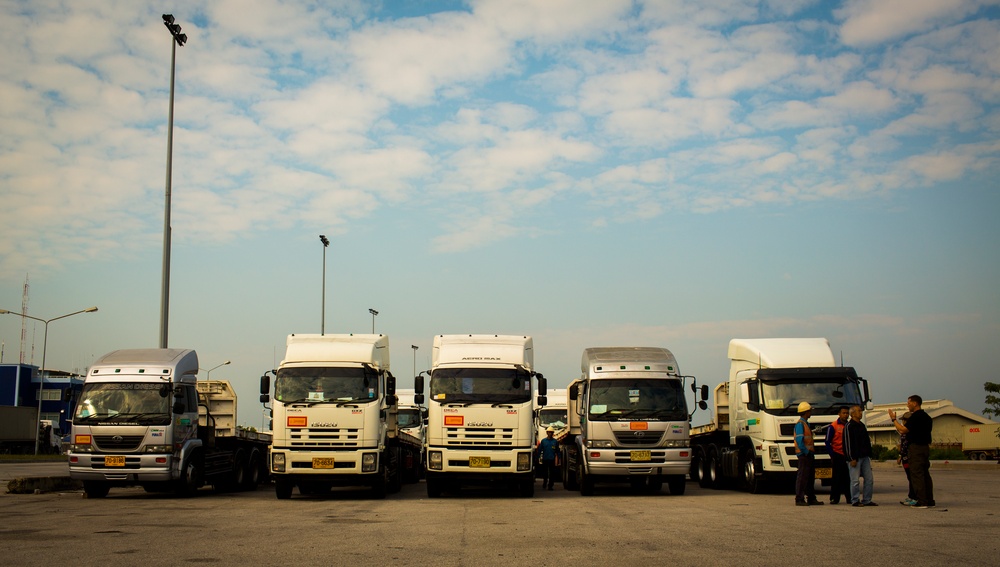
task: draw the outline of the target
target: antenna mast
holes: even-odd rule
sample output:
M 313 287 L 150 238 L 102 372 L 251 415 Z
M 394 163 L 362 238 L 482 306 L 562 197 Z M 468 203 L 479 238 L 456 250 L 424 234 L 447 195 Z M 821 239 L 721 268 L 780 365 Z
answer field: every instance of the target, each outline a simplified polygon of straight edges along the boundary
M 28 274 L 26 274 L 25 283 L 24 282 L 22 301 L 22 324 L 20 342 L 20 351 L 19 362 L 24 365 L 25 359 L 26 331 L 29 297 L 29 283 Z

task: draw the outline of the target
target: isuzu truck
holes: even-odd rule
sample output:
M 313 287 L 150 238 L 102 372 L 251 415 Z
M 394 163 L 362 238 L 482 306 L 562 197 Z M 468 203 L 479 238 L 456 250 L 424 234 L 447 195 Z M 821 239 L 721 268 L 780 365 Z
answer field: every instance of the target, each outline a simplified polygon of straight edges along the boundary
M 173 491 L 181 495 L 189 495 L 207 483 L 221 490 L 255 489 L 261 479 L 266 477 L 266 456 L 270 437 L 236 426 L 236 395 L 230 383 L 225 381 L 197 381 L 199 366 L 196 351 L 187 349 L 129 349 L 114 351 L 100 358 L 89 368 L 72 423 L 71 445 L 68 452 L 70 478 L 82 481 L 86 495 L 91 498 L 103 498 L 112 487 L 139 485 L 151 492 Z
M 547 387 L 543 376 L 533 370 L 533 342 L 530 336 L 480 335 L 439 335 L 434 337 L 431 369 L 415 377 L 416 404 L 424 403 L 424 374 L 429 373 L 429 385 L 425 450 L 427 495 L 432 498 L 440 497 L 442 491 L 458 489 L 463 483 L 485 484 L 502 483 L 516 486 L 521 496 L 529 497 L 534 494 L 534 484 L 532 455 L 536 440 L 533 379 L 537 380 L 537 391 L 544 393 Z M 545 394 L 538 396 L 538 406 L 545 406 Z
M 420 441 L 398 427 L 395 379 L 389 371 L 389 337 L 372 334 L 293 334 L 288 336 L 285 356 L 274 376 L 274 396 L 270 399 L 270 378 L 267 373 L 261 378 L 261 403 L 271 402 L 273 443 L 270 458 L 270 470 L 278 499 L 289 499 L 295 487 L 303 495 L 325 493 L 335 486 L 368 486 L 376 499 L 399 490 L 403 480 L 417 480 L 420 461 Z
M 756 494 L 770 486 L 787 489 L 794 486 L 797 464 L 793 427 L 798 420 L 797 407 L 800 402 L 807 402 L 813 407 L 810 421 L 816 441 L 816 478 L 828 483 L 832 475 L 831 461 L 822 442 L 825 427 L 837 419 L 838 407 L 857 405 L 864 407 L 870 400 L 868 384 L 852 367 L 837 366 L 828 342 L 825 338 L 769 338 L 765 339 L 734 339 L 729 342 L 728 355 L 731 362 L 729 380 L 718 385 L 714 391 L 714 415 L 712 423 L 692 429 L 692 447 L 694 452 L 690 475 L 706 488 L 723 488 L 732 485 Z
M 666 480 L 671 494 L 683 494 L 691 457 L 689 432 L 690 420 L 684 390 L 685 377 L 681 375 L 677 361 L 668 349 L 654 347 L 601 347 L 584 349 L 581 365 L 582 376 L 567 388 L 569 433 L 563 440 L 563 478 L 566 489 L 579 489 L 584 496 L 593 495 L 596 483 L 627 482 L 634 487 L 659 491 Z

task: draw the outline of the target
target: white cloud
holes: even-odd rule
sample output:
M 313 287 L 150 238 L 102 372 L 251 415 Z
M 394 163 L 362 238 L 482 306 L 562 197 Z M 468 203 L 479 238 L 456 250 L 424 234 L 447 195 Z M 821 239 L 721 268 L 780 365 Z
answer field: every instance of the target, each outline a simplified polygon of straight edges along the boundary
M 880 43 L 915 33 L 926 31 L 936 24 L 959 20 L 979 9 L 985 2 L 978 0 L 848 0 L 842 8 L 834 10 L 834 14 L 843 21 L 841 29 L 841 38 L 844 43 L 851 46 L 861 46 Z

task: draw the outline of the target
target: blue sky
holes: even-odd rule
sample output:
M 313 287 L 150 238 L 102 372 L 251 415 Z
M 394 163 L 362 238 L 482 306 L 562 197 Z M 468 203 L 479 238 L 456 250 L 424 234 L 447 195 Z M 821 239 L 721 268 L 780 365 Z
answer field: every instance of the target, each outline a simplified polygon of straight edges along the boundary
M 731 337 L 821 336 L 871 383 L 877 403 L 902 400 L 912 392 L 981 412 L 984 380 L 997 381 L 991 360 L 1000 336 L 998 188 L 1000 149 L 1000 2 L 969 0 L 627 2 L 578 0 L 450 2 L 61 2 L 0 0 L 0 132 L 0 308 L 20 312 L 23 283 L 30 278 L 29 315 L 47 319 L 96 305 L 100 311 L 53 322 L 49 330 L 49 367 L 80 371 L 106 351 L 158 346 L 170 43 L 159 14 L 172 12 L 190 40 L 177 50 L 169 346 L 198 349 L 204 369 L 232 359 L 211 377 L 235 382 L 242 423 L 259 425 L 258 376 L 281 359 L 287 333 L 319 333 L 323 250 L 318 235 L 327 234 L 326 332 L 371 332 L 370 307 L 379 311 L 375 330 L 389 335 L 394 372 L 408 388 L 413 369 L 427 369 L 434 333 L 530 334 L 535 338 L 537 368 L 558 388 L 578 375 L 581 351 L 589 346 L 664 346 L 675 352 L 682 370 L 712 387 L 727 377 L 726 348 Z M 0 316 L 5 363 L 19 357 L 20 317 Z M 27 324 L 28 359 L 41 363 L 42 325 Z

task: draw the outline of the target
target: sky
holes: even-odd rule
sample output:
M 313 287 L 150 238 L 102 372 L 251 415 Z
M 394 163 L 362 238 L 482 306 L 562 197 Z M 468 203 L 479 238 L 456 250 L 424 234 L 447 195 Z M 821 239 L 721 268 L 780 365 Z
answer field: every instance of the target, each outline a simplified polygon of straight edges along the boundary
M 241 424 L 260 427 L 259 376 L 280 363 L 288 333 L 385 333 L 399 387 L 412 387 L 413 372 L 428 369 L 433 335 L 457 333 L 532 335 L 536 369 L 558 388 L 579 376 L 582 349 L 594 346 L 661 346 L 673 351 L 683 373 L 712 388 L 728 378 L 727 345 L 732 338 L 826 337 L 837 357 L 870 381 L 875 403 L 902 401 L 913 392 L 981 413 L 1000 335 L 1000 108 L 1000 0 L 810 0 L 762 1 L 485 0 L 472 2 L 235 0 L 169 2 L 0 0 L 0 308 L 20 314 L 25 282 L 29 284 L 28 315 L 47 320 L 96 305 L 100 310 L 50 322 L 46 352 L 48 368 L 79 372 L 108 351 L 159 346 L 172 39 L 160 16 L 171 12 L 189 40 L 176 50 L 171 195 L 171 249 L 168 345 L 198 350 L 202 368 L 236 386 Z M 0 314 L 3 363 L 18 361 L 21 317 Z M 41 365 L 45 326 L 27 322 L 25 361 Z

